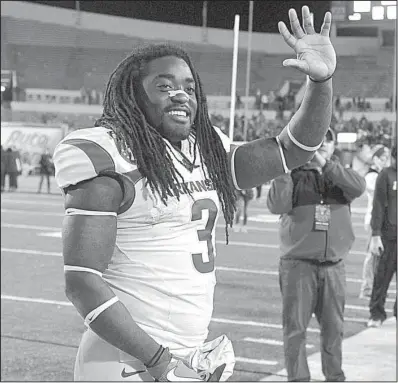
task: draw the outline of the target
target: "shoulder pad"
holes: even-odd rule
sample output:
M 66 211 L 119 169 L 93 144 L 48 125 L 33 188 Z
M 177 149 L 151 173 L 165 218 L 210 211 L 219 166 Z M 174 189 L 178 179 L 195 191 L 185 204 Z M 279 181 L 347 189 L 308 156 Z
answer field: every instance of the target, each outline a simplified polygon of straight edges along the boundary
M 217 133 L 218 134 L 227 153 L 229 153 L 231 149 L 231 145 L 232 143 L 230 139 L 226 134 L 221 131 L 221 129 L 215 126 L 213 126 L 214 129 Z
M 99 175 L 115 173 L 123 174 L 136 169 L 136 166 L 122 157 L 111 134 L 111 130 L 101 127 L 97 127 L 77 130 L 67 135 L 55 148 L 53 158 L 55 169 L 55 178 L 58 185 L 61 188 L 76 184 L 82 181 L 91 179 Z

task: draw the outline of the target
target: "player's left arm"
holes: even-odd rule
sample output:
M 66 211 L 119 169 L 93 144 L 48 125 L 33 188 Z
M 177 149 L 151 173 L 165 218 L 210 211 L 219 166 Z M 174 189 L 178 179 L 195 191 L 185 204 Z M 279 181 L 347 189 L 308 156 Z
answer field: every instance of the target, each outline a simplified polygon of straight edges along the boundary
M 290 9 L 289 16 L 293 36 L 282 21 L 277 25 L 285 41 L 297 54 L 297 59 L 289 59 L 284 61 L 282 65 L 296 68 L 307 75 L 307 88 L 301 105 L 288 124 L 277 137 L 257 140 L 241 145 L 231 152 L 231 165 L 235 186 L 239 189 L 251 188 L 264 183 L 305 163 L 312 158 L 315 152 L 320 146 L 330 124 L 332 112 L 332 76 L 336 67 L 336 54 L 329 38 L 331 22 L 331 14 L 327 11 L 320 34 L 315 32 L 308 7 L 304 6 L 302 10 L 304 31 L 299 22 L 295 10 Z

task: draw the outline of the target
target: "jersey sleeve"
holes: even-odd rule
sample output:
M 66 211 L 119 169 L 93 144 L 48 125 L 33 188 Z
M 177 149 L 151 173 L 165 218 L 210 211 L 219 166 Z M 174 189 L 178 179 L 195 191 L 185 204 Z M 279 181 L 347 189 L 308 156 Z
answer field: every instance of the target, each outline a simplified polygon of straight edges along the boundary
M 77 130 L 66 136 L 57 146 L 54 151 L 53 159 L 55 170 L 55 179 L 58 187 L 64 190 L 69 186 L 78 184 L 80 182 L 92 179 L 98 176 L 105 175 L 115 178 L 120 184 L 123 190 L 124 196 L 121 207 L 131 205 L 135 196 L 135 181 L 141 177 L 136 165 L 128 161 L 122 157 L 109 130 L 101 127 L 92 128 Z
M 59 143 L 55 149 L 53 157 L 55 172 L 55 179 L 58 186 L 62 189 L 80 182 L 91 179 L 106 172 L 116 172 L 116 165 L 114 159 L 114 149 L 111 141 L 111 137 L 103 130 L 98 130 L 98 128 L 90 128 L 75 131 L 68 135 Z
M 220 128 L 213 126 L 213 127 L 218 134 L 222 142 L 223 146 L 226 151 L 228 155 L 229 166 L 230 166 L 232 178 L 235 189 L 239 190 L 243 190 L 237 184 L 235 169 L 235 155 L 236 149 L 239 145 L 234 145 L 233 143 L 227 135 L 222 132 Z
M 231 152 L 231 148 L 232 142 L 228 136 L 224 133 L 221 130 L 221 129 L 215 126 L 213 126 L 214 129 L 217 133 L 221 140 L 225 150 L 226 150 L 227 154 Z

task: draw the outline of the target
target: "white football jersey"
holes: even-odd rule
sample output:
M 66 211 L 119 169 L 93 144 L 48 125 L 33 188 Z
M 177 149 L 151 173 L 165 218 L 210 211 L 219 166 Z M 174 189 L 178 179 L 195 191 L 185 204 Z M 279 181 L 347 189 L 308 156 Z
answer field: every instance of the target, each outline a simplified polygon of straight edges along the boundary
M 134 164 L 119 153 L 110 129 L 98 127 L 74 131 L 60 142 L 54 152 L 55 175 L 58 185 L 61 189 L 101 174 L 116 173 L 124 180 L 125 196 L 117 218 L 117 236 L 115 249 L 110 264 L 102 276 L 127 308 L 137 324 L 158 342 L 178 354 L 178 350 L 199 346 L 206 339 L 213 308 L 213 298 L 215 283 L 215 227 L 220 211 L 220 201 L 211 181 L 203 171 L 198 152 L 194 169 L 190 171 L 178 161 L 183 156 L 165 140 L 176 167 L 185 180 L 179 202 L 175 196 L 169 196 L 166 207 L 158 196 L 154 195 Z M 193 136 L 182 142 L 181 152 L 193 162 Z M 230 140 L 216 127 L 226 151 L 230 152 Z M 191 197 L 185 190 L 191 190 Z

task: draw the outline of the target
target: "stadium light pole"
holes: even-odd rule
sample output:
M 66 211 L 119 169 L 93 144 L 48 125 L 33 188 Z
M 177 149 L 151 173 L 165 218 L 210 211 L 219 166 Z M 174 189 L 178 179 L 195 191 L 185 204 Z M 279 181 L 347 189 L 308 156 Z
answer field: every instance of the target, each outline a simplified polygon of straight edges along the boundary
M 248 122 L 248 105 L 250 86 L 250 81 L 251 59 L 251 51 L 252 39 L 253 19 L 253 15 L 254 1 L 249 1 L 249 11 L 248 34 L 248 44 L 247 53 L 246 76 L 245 100 L 244 107 L 244 139 L 247 140 Z
M 397 118 L 398 120 L 397 113 L 397 84 L 398 80 L 397 75 L 397 68 L 398 62 L 397 57 L 398 29 L 398 22 L 396 17 L 395 20 L 395 33 L 394 54 L 394 78 L 393 91 L 392 104 L 393 102 L 392 108 L 393 114 L 395 111 L 395 124 L 393 121 L 393 125 L 392 138 L 393 144 L 396 143 L 397 135 L 397 125 L 398 123 Z
M 207 42 L 208 38 L 207 33 L 207 21 L 208 5 L 208 1 L 203 1 L 202 14 L 202 32 L 203 42 Z
M 79 26 L 80 24 L 80 1 L 78 0 L 75 1 L 76 17 L 76 25 Z
M 229 137 L 231 141 L 233 141 L 234 129 L 234 116 L 235 112 L 236 92 L 237 67 L 238 51 L 239 31 L 240 15 L 236 13 L 234 23 L 234 31 L 233 54 L 232 70 L 231 93 L 230 117 L 229 126 Z

